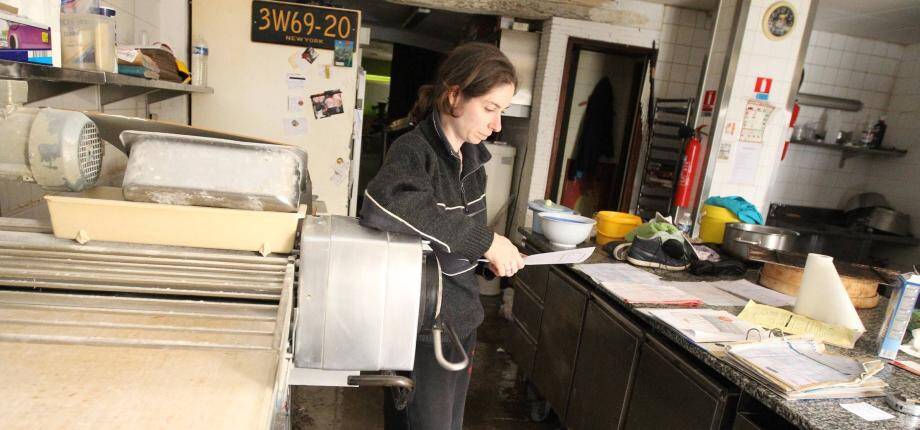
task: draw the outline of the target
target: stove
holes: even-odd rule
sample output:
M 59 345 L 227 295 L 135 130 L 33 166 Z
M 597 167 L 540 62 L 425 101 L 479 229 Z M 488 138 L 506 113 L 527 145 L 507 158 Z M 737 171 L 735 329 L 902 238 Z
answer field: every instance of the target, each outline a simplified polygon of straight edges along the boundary
M 873 249 L 877 246 L 917 246 L 920 242 L 917 238 L 910 236 L 901 236 L 867 231 L 863 228 L 850 226 L 843 210 L 773 203 L 770 206 L 766 221 L 766 225 L 791 229 L 800 233 L 800 237 L 796 240 L 794 251 L 802 253 L 818 253 L 831 256 L 838 260 L 869 264 L 879 262 L 873 256 Z

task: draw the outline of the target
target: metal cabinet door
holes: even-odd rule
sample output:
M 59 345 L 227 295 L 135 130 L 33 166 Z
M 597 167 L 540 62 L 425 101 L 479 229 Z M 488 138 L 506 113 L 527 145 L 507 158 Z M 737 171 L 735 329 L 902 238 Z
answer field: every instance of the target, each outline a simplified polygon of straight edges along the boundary
M 648 335 L 642 346 L 628 407 L 624 429 L 700 430 L 704 429 L 721 430 L 730 428 L 738 395 L 738 389 L 703 372 L 700 365 L 692 362 L 677 351 Z
M 564 420 L 575 366 L 575 362 L 587 299 L 587 291 L 575 280 L 554 268 L 549 271 L 543 314 L 535 359 L 532 379 L 537 388 L 560 418 Z
M 522 375 L 526 378 L 531 378 L 532 374 L 534 358 L 536 350 L 536 343 L 525 330 L 519 320 L 515 317 L 511 323 L 509 336 L 507 342 L 507 347 L 512 359 L 518 366 Z
M 634 372 L 643 335 L 641 329 L 612 307 L 605 303 L 592 300 L 588 305 L 581 341 L 578 352 L 572 391 L 567 410 L 565 423 L 568 428 L 574 430 L 613 429 L 622 427 Z
M 545 297 L 550 266 L 546 265 L 538 265 L 536 266 L 526 266 L 515 275 L 516 281 L 523 283 L 527 286 L 541 304 Z M 525 247 L 524 253 L 528 255 L 539 253 L 539 251 L 529 247 Z
M 543 304 L 535 298 L 529 287 L 520 284 L 515 290 L 512 311 L 514 316 L 524 328 L 528 334 L 537 341 L 539 340 L 538 336 L 543 312 Z

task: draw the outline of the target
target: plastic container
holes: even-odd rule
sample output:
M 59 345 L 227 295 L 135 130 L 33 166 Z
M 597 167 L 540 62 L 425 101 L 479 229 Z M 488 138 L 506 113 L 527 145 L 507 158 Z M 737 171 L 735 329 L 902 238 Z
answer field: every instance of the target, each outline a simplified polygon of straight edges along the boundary
M 609 242 L 615 240 L 622 240 L 628 232 L 642 224 L 642 219 L 638 216 L 626 213 L 611 211 L 600 211 L 595 216 L 597 223 L 597 236 L 596 241 L 598 245 L 604 245 Z
M 85 13 L 61 14 L 61 34 L 62 66 L 66 68 L 97 71 L 117 72 L 117 62 L 115 42 L 115 19 L 101 15 Z
M 272 252 L 289 253 L 293 247 L 299 220 L 305 217 L 306 206 L 302 206 L 299 212 L 287 213 L 133 202 L 123 201 L 121 187 L 96 187 L 75 197 L 65 196 L 45 196 L 50 214 L 53 233 L 58 238 L 75 239 L 82 243 L 93 240 L 253 251 L 258 251 L 264 255 Z
M 727 209 L 721 207 L 710 205 L 704 205 L 700 215 L 700 238 L 704 242 L 709 243 L 722 244 L 725 231 L 725 224 L 739 222 L 741 220 L 732 212 Z
M 191 71 L 192 77 L 192 85 L 199 86 L 207 86 L 207 73 L 208 53 L 209 55 L 208 47 L 204 39 L 199 36 L 193 45 L 192 50 L 192 67 Z
M 546 237 L 552 245 L 562 248 L 573 248 L 588 239 L 597 220 L 574 214 L 553 212 L 542 212 L 537 215 L 541 220 L 543 230 Z
M 573 214 L 577 212 L 562 205 L 556 204 L 549 200 L 533 200 L 529 202 L 528 206 L 534 213 L 532 227 L 534 233 L 543 234 L 543 230 L 541 225 L 541 221 L 539 215 L 542 212 L 562 213 Z

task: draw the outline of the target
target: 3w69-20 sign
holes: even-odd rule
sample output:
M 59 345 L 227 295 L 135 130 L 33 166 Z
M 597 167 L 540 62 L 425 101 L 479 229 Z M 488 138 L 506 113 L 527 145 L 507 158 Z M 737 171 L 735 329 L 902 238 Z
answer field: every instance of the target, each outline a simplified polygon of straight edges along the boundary
M 310 46 L 323 49 L 334 49 L 335 40 L 350 40 L 357 46 L 357 35 L 360 24 L 360 11 L 269 1 L 254 0 L 252 6 L 251 41 L 256 42 L 301 46 Z

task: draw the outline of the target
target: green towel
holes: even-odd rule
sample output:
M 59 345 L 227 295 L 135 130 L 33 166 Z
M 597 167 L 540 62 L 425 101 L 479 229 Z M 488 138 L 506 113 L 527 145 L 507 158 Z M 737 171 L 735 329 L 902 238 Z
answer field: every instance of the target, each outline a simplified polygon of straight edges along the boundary
M 675 239 L 683 241 L 684 237 L 678 228 L 671 223 L 669 219 L 656 213 L 655 219 L 651 220 L 628 232 L 625 237 L 626 241 L 631 242 L 637 237 L 644 239 L 651 239 L 656 237 L 660 237 L 664 240 Z

